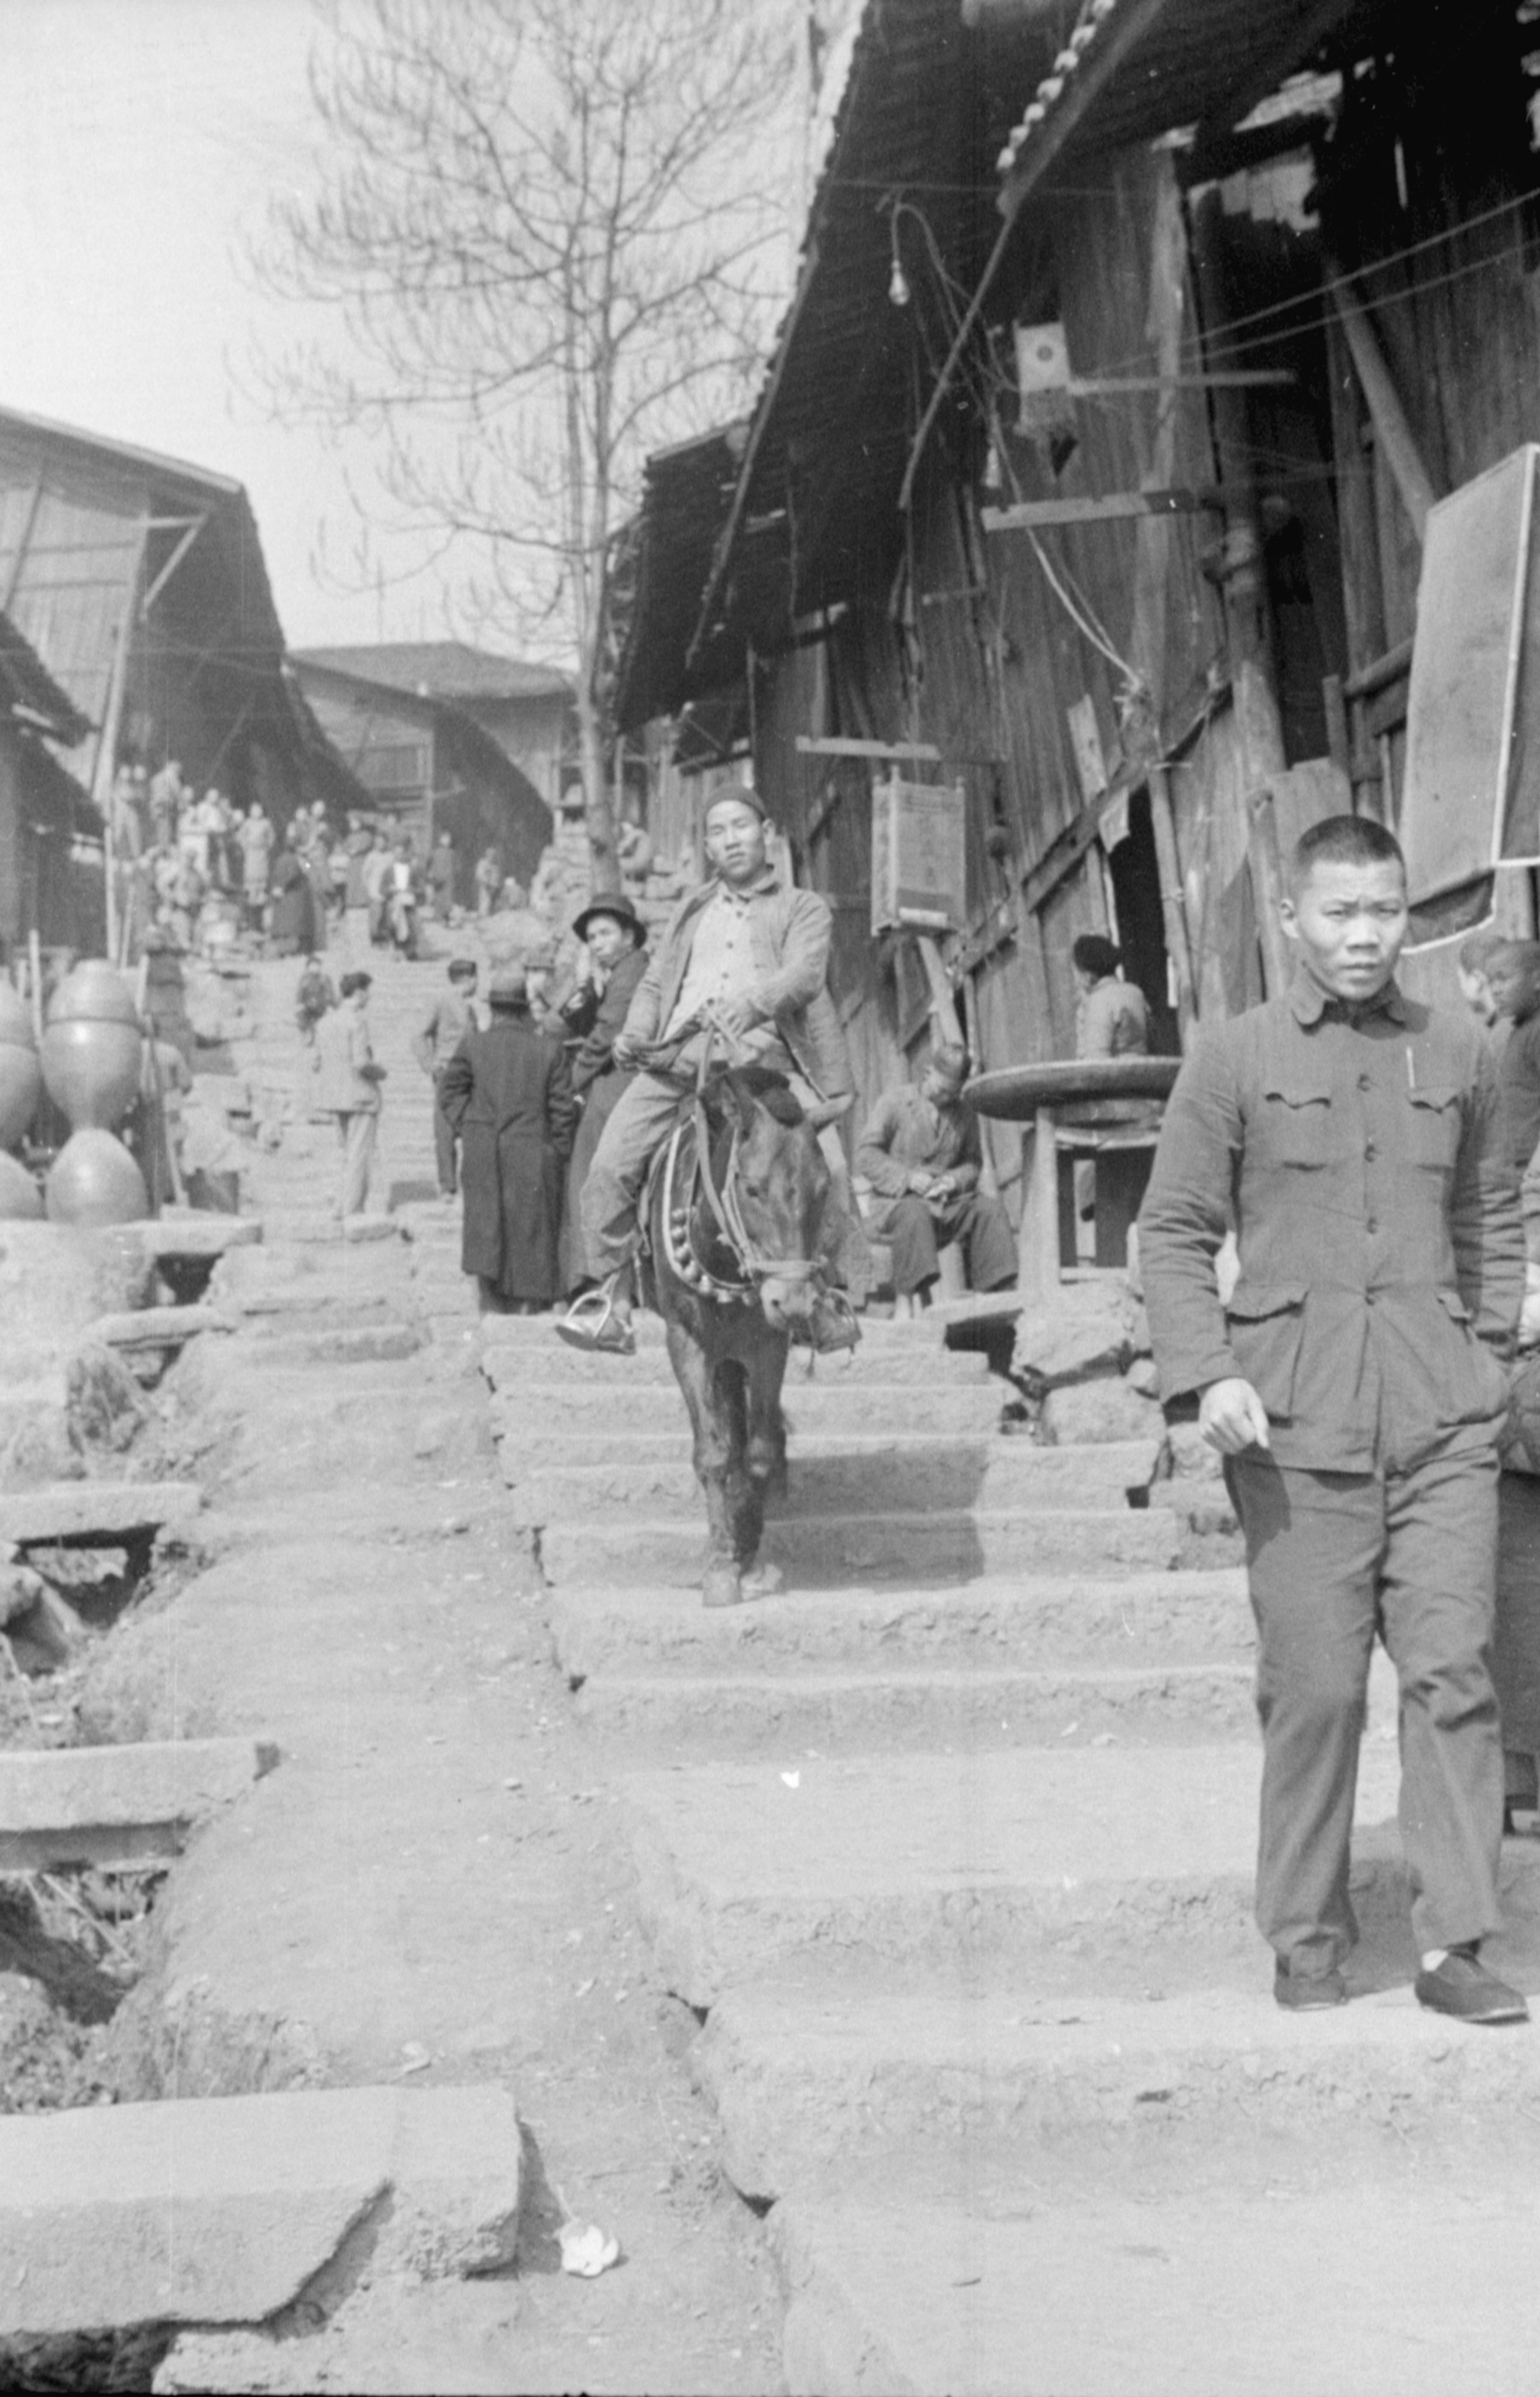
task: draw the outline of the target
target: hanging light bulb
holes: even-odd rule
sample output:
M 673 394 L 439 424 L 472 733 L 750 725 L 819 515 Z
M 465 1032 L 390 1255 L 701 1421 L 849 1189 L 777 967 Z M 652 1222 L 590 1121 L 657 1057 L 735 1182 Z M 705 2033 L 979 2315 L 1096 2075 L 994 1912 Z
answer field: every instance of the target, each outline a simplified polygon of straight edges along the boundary
M 910 288 L 895 247 L 893 254 L 889 289 L 890 301 L 893 306 L 901 308 L 906 306 L 910 300 Z

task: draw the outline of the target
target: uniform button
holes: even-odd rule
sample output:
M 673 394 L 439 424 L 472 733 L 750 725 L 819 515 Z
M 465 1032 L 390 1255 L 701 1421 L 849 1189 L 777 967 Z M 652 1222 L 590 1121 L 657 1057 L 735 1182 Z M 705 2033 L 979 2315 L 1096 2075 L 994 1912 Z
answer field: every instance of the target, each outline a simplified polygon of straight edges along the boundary
M 1367 1091 L 1372 1088 L 1372 1077 L 1367 1073 L 1360 1073 L 1358 1084 L 1360 1091 Z
M 1367 1220 L 1366 1228 L 1370 1234 L 1377 1233 L 1377 1219 L 1372 1217 Z
M 1367 1160 L 1373 1160 L 1377 1154 L 1376 1145 L 1371 1142 L 1366 1145 L 1364 1154 Z

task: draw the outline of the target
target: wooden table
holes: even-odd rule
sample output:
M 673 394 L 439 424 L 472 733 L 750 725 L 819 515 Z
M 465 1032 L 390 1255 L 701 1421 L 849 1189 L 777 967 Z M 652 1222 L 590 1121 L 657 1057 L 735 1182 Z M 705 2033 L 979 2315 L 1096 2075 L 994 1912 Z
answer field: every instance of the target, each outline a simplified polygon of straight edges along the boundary
M 1065 1060 L 997 1069 L 971 1078 L 963 1094 L 981 1114 L 1029 1126 L 1024 1141 L 1022 1216 L 1019 1236 L 1019 1287 L 1024 1292 L 1046 1292 L 1059 1283 L 1065 1247 L 1074 1257 L 1073 1197 L 1068 1199 L 1068 1239 L 1064 1233 L 1059 1159 L 1079 1154 L 1098 1159 L 1098 1263 L 1122 1264 L 1129 1226 L 1136 1213 L 1158 1123 L 1143 1115 L 1130 1121 L 1129 1102 L 1165 1100 L 1174 1082 L 1182 1061 L 1172 1057 L 1122 1056 L 1106 1059 Z

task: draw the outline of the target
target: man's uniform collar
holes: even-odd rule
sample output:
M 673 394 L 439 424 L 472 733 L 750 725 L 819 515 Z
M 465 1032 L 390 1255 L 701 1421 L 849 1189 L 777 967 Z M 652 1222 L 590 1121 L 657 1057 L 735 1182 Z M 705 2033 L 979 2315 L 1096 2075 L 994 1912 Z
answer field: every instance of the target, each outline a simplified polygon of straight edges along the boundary
M 719 876 L 713 877 L 712 895 L 723 898 L 730 904 L 741 906 L 745 905 L 753 898 L 770 893 L 780 887 L 780 878 L 774 867 L 767 864 L 763 872 L 754 882 L 741 889 L 735 888 Z
M 1326 990 L 1304 963 L 1297 970 L 1288 996 L 1292 1010 L 1302 1027 L 1312 1028 L 1329 1012 L 1350 1022 L 1381 1012 L 1399 1024 L 1406 1024 L 1406 1004 L 1393 976 L 1374 998 L 1356 1003 Z

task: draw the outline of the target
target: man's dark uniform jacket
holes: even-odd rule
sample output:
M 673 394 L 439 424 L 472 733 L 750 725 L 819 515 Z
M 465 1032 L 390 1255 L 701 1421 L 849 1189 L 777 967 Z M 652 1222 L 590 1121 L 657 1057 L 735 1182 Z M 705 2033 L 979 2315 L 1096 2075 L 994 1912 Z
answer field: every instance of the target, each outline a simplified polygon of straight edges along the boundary
M 1459 1426 L 1490 1427 L 1506 1407 L 1506 1373 L 1524 1285 L 1524 1244 L 1515 1172 L 1503 1148 L 1493 1061 L 1477 1025 L 1403 998 L 1393 983 L 1364 1009 L 1330 998 L 1303 971 L 1290 992 L 1202 1035 L 1173 1089 L 1141 1223 L 1141 1258 L 1156 1357 L 1167 1399 L 1238 1375 L 1253 1385 L 1270 1419 L 1275 1461 L 1321 1471 L 1404 1470 Z M 1219 1300 L 1212 1263 L 1233 1209 L 1241 1275 L 1226 1307 Z

